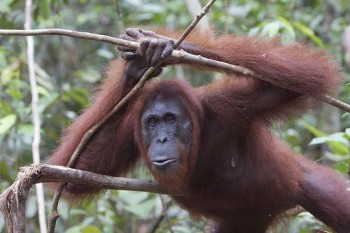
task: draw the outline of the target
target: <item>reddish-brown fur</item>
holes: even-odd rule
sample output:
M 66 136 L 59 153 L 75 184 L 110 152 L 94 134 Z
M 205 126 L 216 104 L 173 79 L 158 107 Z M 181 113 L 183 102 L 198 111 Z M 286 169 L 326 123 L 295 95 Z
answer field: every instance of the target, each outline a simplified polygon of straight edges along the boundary
M 273 83 L 243 77 L 238 79 L 232 74 L 221 80 L 197 89 L 179 81 L 169 80 L 149 82 L 125 107 L 103 126 L 91 140 L 80 156 L 76 168 L 113 176 L 118 176 L 130 170 L 140 156 L 146 161 L 156 179 L 164 184 L 178 187 L 192 194 L 194 198 L 174 197 L 177 202 L 192 214 L 207 217 L 216 221 L 214 232 L 253 233 L 264 233 L 275 216 L 296 205 L 300 204 L 325 223 L 340 233 L 350 232 L 350 196 L 343 181 L 329 169 L 321 166 L 296 154 L 271 134 L 269 127 L 271 121 L 282 120 L 296 115 L 310 108 L 310 96 L 316 97 L 332 92 L 340 82 L 337 65 L 323 52 L 302 44 L 283 45 L 276 40 L 270 41 L 258 38 L 228 36 L 214 37 L 194 34 L 182 47 L 189 52 L 229 63 L 246 67 Z M 180 98 L 190 115 L 193 125 L 193 136 L 191 154 L 182 153 L 184 160 L 177 174 L 162 176 L 153 171 L 140 133 L 141 123 L 141 114 L 145 101 L 158 95 L 173 98 Z M 94 103 L 66 132 L 58 148 L 48 163 L 65 166 L 82 136 L 90 127 L 101 119 L 130 89 L 123 80 L 126 62 L 114 61 L 108 67 L 105 81 Z M 94 188 L 83 185 L 69 184 L 67 192 L 73 197 L 78 197 L 95 192 Z M 178 63 L 180 60 L 172 60 L 167 63 Z M 196 66 L 202 69 L 209 68 Z

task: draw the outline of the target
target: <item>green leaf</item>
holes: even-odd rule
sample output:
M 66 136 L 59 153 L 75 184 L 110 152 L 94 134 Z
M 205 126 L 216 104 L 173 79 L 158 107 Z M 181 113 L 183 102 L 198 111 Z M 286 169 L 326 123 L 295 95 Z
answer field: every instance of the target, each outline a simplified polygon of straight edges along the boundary
M 7 115 L 11 113 L 12 111 L 11 112 L 11 107 L 8 101 L 1 101 L 0 104 L 0 114 Z
M 316 145 L 326 143 L 328 141 L 328 137 L 320 137 L 318 138 L 313 138 L 311 142 L 310 141 L 309 145 Z
M 90 225 L 90 226 L 83 227 L 81 231 L 83 233 L 102 233 L 97 227 L 93 226 Z
M 308 123 L 304 121 L 301 121 L 305 128 L 306 128 L 316 137 L 321 137 L 326 136 L 326 134 L 314 127 Z
M 0 175 L 1 179 L 0 180 L 5 180 L 11 183 L 13 182 L 13 180 L 9 173 L 8 165 L 4 162 L 0 162 Z
M 50 96 L 50 92 L 45 88 L 41 86 L 38 86 L 38 93 L 44 96 L 49 97 Z
M 34 126 L 31 124 L 19 124 L 18 127 L 18 132 L 22 134 L 32 136 L 34 132 Z
M 349 165 L 349 160 L 344 160 L 344 161 L 337 163 L 333 166 L 332 167 L 336 170 L 344 174 L 346 174 L 348 171 L 349 167 L 348 163 Z
M 45 19 L 47 19 L 49 17 L 50 13 L 50 8 L 51 0 L 41 0 L 37 2 L 39 3 L 39 9 L 42 17 Z
M 329 135 L 322 137 L 314 138 L 310 144 L 312 145 L 319 144 L 332 141 L 340 143 L 346 146 L 347 148 L 349 145 L 349 141 L 344 137 L 344 133 L 338 132 L 340 133 L 337 133 Z
M 261 32 L 262 34 L 267 36 L 271 38 L 277 35 L 281 27 L 281 26 L 280 22 L 276 21 L 274 22 L 269 23 L 265 26 L 264 26 Z
M 321 39 L 315 35 L 314 31 L 311 31 L 313 30 L 309 28 L 304 25 L 303 25 L 299 23 L 295 23 L 294 21 L 293 26 L 300 31 L 305 35 L 315 42 L 320 48 L 324 47 L 324 45 Z
M 294 41 L 296 37 L 294 28 L 293 27 L 291 23 L 285 18 L 281 16 L 276 17 L 279 19 L 281 25 L 285 31 L 286 31 L 293 41 Z
M 338 162 L 342 162 L 343 161 L 348 160 L 348 156 L 338 155 L 340 154 L 325 153 L 325 157 L 332 161 Z
M 17 118 L 15 114 L 11 114 L 4 117 L 5 118 L 0 119 L 0 134 L 5 134 L 11 127 L 15 125 L 16 121 L 16 117 Z
M 350 151 L 349 150 L 349 141 L 344 137 L 344 133 L 337 133 L 333 134 L 321 137 L 315 138 L 311 141 L 309 145 L 314 145 L 326 143 L 329 145 L 331 150 L 335 153 L 342 155 L 348 155 Z
M 302 121 L 302 124 L 317 138 L 315 138 L 311 141 L 309 145 L 314 145 L 326 143 L 329 145 L 331 150 L 335 153 L 342 155 L 348 155 L 350 151 L 349 150 L 349 141 L 344 137 L 345 133 L 337 133 L 329 135 L 327 135 L 321 131 L 304 121 Z
M 8 94 L 12 97 L 18 100 L 21 100 L 23 97 L 23 95 L 20 91 L 11 89 L 9 91 L 8 89 Z
M 350 128 L 346 128 L 348 129 L 345 129 L 345 137 L 349 139 L 350 139 Z
M 337 132 L 339 133 L 335 133 L 328 136 L 330 140 L 331 141 L 335 141 L 340 143 L 348 147 L 350 146 L 349 143 L 349 141 L 344 137 L 345 135 L 345 133 L 341 132 Z

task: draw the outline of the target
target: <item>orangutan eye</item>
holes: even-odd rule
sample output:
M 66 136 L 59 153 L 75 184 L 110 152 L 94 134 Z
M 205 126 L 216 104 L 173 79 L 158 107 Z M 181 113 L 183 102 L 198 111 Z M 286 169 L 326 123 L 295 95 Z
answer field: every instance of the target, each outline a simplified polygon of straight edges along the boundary
M 157 123 L 158 122 L 156 118 L 152 117 L 151 117 L 148 122 L 150 126 L 155 126 Z
M 174 115 L 172 114 L 167 114 L 166 117 L 166 122 L 170 123 L 174 123 L 176 119 Z

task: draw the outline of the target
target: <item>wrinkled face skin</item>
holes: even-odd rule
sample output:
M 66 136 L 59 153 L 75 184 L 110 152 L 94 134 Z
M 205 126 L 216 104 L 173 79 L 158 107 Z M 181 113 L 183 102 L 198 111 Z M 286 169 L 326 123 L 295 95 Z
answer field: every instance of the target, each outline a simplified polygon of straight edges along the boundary
M 156 100 L 148 104 L 144 109 L 142 116 L 142 136 L 153 171 L 165 176 L 169 175 L 176 176 L 177 174 L 186 164 L 187 159 L 190 154 L 192 135 L 192 123 L 189 115 L 180 100 L 174 99 L 168 99 L 156 98 Z

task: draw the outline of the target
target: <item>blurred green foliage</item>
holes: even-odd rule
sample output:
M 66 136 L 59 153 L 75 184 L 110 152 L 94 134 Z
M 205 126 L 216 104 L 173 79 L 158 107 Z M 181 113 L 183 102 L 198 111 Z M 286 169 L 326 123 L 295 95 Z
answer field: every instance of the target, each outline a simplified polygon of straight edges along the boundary
M 43 161 L 56 146 L 63 128 L 73 121 L 88 104 L 100 81 L 105 64 L 117 56 L 115 49 L 111 45 L 103 43 L 56 36 L 37 36 L 35 40 L 35 51 L 36 73 L 39 87 L 42 128 L 41 154 Z M 325 49 L 332 54 L 341 66 L 345 64 L 341 45 L 342 33 L 350 21 L 350 5 L 347 0 L 324 1 L 320 0 L 249 0 L 222 0 L 215 3 L 209 15 L 212 26 L 217 32 L 256 35 L 270 37 L 278 36 L 286 43 L 304 41 Z M 161 27 L 176 30 L 184 30 L 192 19 L 184 1 L 157 0 L 89 0 L 36 0 L 33 10 L 34 17 L 33 28 L 51 28 L 55 27 L 117 36 L 124 30 L 117 25 L 152 28 Z M 192 220 L 188 213 L 180 208 L 167 197 L 163 197 L 165 203 L 168 207 L 164 216 L 163 205 L 159 195 L 144 193 L 120 191 L 108 191 L 97 199 L 72 206 L 62 200 L 59 208 L 62 216 L 57 225 L 57 232 L 71 233 L 84 232 L 168 232 L 167 217 L 173 226 L 174 232 L 202 232 L 206 221 L 202 219 Z M 26 46 L 24 37 L 0 36 L 0 193 L 10 186 L 16 177 L 20 167 L 32 163 L 31 144 L 33 130 L 30 101 L 31 100 L 26 57 Z M 294 150 L 325 164 L 344 174 L 349 170 L 350 116 L 332 107 L 323 105 L 312 114 L 306 115 L 300 120 L 276 126 L 276 134 L 292 146 Z M 24 22 L 24 0 L 0 0 L 0 29 L 22 29 Z M 320 226 L 320 222 L 307 213 L 302 213 L 293 218 L 287 223 L 277 227 L 281 233 L 313 232 Z M 34 192 L 30 192 L 27 211 L 27 232 L 38 232 L 37 210 Z M 202 85 L 212 80 L 209 74 L 184 68 L 183 71 L 188 80 L 195 85 Z M 345 102 L 350 103 L 350 68 L 344 68 L 345 83 L 338 93 L 338 98 Z M 142 165 L 134 171 L 133 177 L 149 178 L 149 175 Z M 171 67 L 164 72 L 163 77 L 175 77 L 179 72 Z M 118 22 L 116 2 L 119 2 L 122 15 L 122 22 Z M 0 232 L 6 232 L 2 218 L 0 218 Z M 220 74 L 215 74 L 214 79 L 220 78 Z

